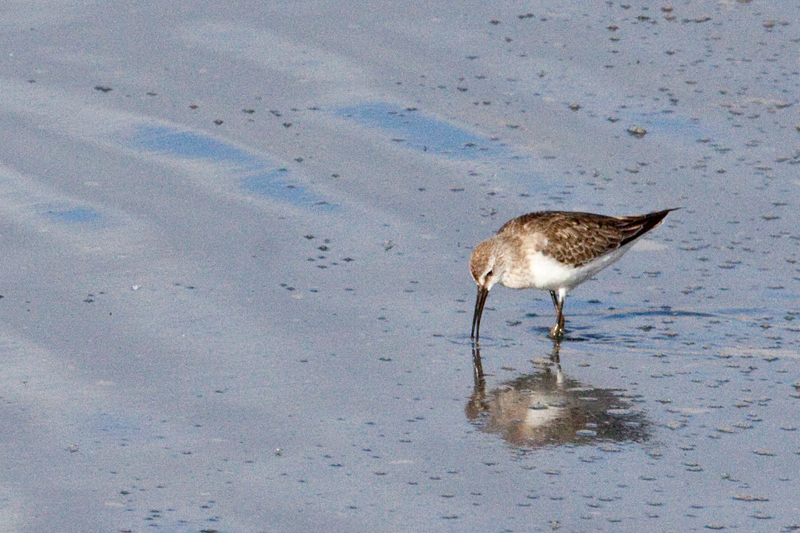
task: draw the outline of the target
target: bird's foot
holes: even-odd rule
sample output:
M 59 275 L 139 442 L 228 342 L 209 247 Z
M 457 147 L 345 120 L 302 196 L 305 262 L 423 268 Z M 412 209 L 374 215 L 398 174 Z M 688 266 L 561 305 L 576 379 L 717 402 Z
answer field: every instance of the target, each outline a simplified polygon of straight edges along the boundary
M 550 337 L 555 340 L 559 341 L 563 338 L 565 331 L 563 325 L 557 324 L 553 326 L 550 332 Z

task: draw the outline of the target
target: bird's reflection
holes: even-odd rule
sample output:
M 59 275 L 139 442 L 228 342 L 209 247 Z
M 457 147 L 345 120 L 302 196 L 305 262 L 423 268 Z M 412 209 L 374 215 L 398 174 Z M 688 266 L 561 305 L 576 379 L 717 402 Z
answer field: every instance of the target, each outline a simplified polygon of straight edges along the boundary
M 632 409 L 632 405 L 618 390 L 587 387 L 576 380 L 564 377 L 558 358 L 560 346 L 556 342 L 546 364 L 537 364 L 537 371 L 531 374 L 522 375 L 487 392 L 479 345 L 475 342 L 472 349 L 474 368 L 474 392 L 465 409 L 468 419 L 486 433 L 497 434 L 516 447 L 535 448 L 568 444 L 590 444 L 600 442 L 643 442 L 649 440 L 648 423 L 642 412 Z

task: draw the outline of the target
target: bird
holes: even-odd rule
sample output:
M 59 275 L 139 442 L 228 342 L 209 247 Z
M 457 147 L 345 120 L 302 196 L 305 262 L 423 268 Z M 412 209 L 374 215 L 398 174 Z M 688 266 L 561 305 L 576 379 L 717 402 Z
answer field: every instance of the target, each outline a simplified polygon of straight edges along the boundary
M 477 297 L 474 310 L 471 339 L 478 343 L 481 317 L 489 291 L 497 283 L 512 289 L 532 288 L 549 291 L 556 313 L 556 323 L 550 331 L 551 338 L 559 340 L 563 337 L 565 321 L 563 307 L 566 293 L 621 258 L 638 239 L 659 225 L 670 212 L 681 208 L 671 208 L 647 214 L 615 217 L 583 212 L 555 211 L 542 211 L 526 214 L 508 221 L 495 235 L 477 245 L 471 255 L 469 266 L 472 277 L 477 284 Z

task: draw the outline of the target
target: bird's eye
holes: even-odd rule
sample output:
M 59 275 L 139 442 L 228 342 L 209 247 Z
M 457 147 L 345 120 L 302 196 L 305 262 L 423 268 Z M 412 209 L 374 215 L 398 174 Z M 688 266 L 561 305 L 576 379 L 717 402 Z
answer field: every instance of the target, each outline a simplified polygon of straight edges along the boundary
M 489 279 L 493 274 L 493 270 L 489 270 L 484 277 L 484 279 Z

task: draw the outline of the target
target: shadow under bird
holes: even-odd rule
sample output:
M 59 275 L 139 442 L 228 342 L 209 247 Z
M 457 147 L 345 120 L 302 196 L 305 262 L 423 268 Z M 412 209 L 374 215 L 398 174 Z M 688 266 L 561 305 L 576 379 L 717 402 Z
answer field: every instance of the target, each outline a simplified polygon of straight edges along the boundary
M 482 312 L 490 289 L 497 283 L 512 289 L 534 288 L 549 291 L 556 311 L 556 323 L 551 330 L 551 336 L 559 340 L 564 332 L 563 305 L 567 292 L 595 275 L 621 258 L 639 238 L 660 224 L 669 212 L 676 209 L 667 209 L 662 211 L 641 215 L 614 217 L 582 212 L 548 211 L 530 213 L 511 220 L 501 227 L 497 234 L 479 244 L 474 250 L 470 260 L 470 272 L 478 287 L 471 336 L 474 341 L 478 341 Z

